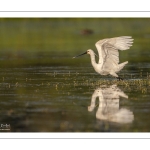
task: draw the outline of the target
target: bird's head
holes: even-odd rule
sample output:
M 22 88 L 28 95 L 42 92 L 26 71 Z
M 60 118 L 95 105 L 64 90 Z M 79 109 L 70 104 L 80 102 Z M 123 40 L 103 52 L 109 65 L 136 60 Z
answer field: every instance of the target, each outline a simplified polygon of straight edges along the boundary
M 87 51 L 74 57 L 72 58 L 76 58 L 86 54 L 92 55 L 93 54 L 97 56 L 93 51 L 94 50 L 88 49 Z
M 89 49 L 87 50 L 87 54 L 91 55 L 93 52 L 94 54 L 93 50 Z
M 92 106 L 88 106 L 88 111 L 91 112 L 94 110 L 95 106 L 94 107 Z

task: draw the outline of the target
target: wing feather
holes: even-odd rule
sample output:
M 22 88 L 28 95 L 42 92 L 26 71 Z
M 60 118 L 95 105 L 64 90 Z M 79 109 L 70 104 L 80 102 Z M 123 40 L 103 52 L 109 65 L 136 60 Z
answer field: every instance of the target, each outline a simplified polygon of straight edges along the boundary
M 99 63 L 107 63 L 106 66 L 108 66 L 108 63 L 111 68 L 111 64 L 109 63 L 112 63 L 112 65 L 118 64 L 119 62 L 119 54 L 118 50 L 126 50 L 130 48 L 132 46 L 133 40 L 131 36 L 123 36 L 119 37 L 111 38 L 107 39 L 99 40 L 95 45 L 98 51 L 99 55 Z
M 117 49 L 113 46 L 107 43 L 106 43 L 104 44 L 103 44 L 102 48 L 106 53 L 106 54 L 103 59 L 103 68 L 105 68 L 105 70 L 109 70 L 108 71 L 117 66 L 119 62 L 119 53 Z

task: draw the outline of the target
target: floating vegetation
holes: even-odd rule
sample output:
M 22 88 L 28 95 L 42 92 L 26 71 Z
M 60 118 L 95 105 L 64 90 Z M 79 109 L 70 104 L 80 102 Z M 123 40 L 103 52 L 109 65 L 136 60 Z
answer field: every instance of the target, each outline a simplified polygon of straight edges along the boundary
M 0 113 L 0 122 L 10 124 L 12 132 L 98 132 L 150 132 L 150 127 L 149 115 L 150 111 L 150 103 L 149 99 L 150 95 L 150 73 L 149 44 L 150 38 L 149 29 L 149 18 L 90 18 L 52 18 L 42 19 L 38 18 L 32 19 L 7 19 L 3 18 L 0 20 L 1 24 L 1 32 L 0 36 L 1 41 L 0 50 L 0 104 L 1 108 Z M 120 52 L 121 63 L 127 60 L 130 62 L 119 75 L 125 80 L 121 81 L 118 81 L 114 78 L 107 76 L 102 76 L 95 74 L 89 60 L 86 56 L 81 59 L 72 60 L 73 56 L 82 50 L 86 50 L 92 44 L 95 51 L 96 49 L 93 44 L 99 39 L 104 39 L 110 28 L 109 24 L 114 29 L 109 33 L 109 37 L 123 33 L 125 28 L 127 28 L 126 34 L 134 37 L 135 43 L 131 51 Z M 123 98 L 120 101 L 119 109 L 128 108 L 134 113 L 135 119 L 132 125 L 122 125 L 114 124 L 104 121 L 100 121 L 96 120 L 96 112 L 98 109 L 98 97 L 96 108 L 92 113 L 88 113 L 88 107 L 91 101 L 92 93 L 99 87 L 108 87 L 114 84 L 125 93 L 129 97 L 128 100 Z M 82 34 L 79 32 L 84 29 L 87 24 L 89 29 L 95 32 L 92 34 L 86 29 L 83 34 L 89 36 L 83 38 Z M 105 28 L 100 28 L 100 24 Z
M 29 77 L 24 79 L 14 77 L 14 79 L 13 81 L 9 81 L 9 79 L 7 76 L 2 78 L 6 78 L 0 84 L 0 88 L 7 88 L 11 90 L 13 88 L 33 88 L 33 89 L 37 87 L 54 89 L 54 90 L 58 91 L 76 88 L 83 88 L 83 89 L 87 87 L 87 88 L 94 89 L 97 87 L 103 86 L 103 85 L 107 86 L 114 85 L 114 84 L 123 88 L 127 90 L 137 92 L 144 93 L 144 94 L 149 92 L 150 90 L 150 80 L 148 72 L 146 77 L 141 74 L 140 72 L 141 78 L 137 79 L 131 78 L 120 81 L 112 77 L 104 79 L 99 79 L 99 76 L 95 75 L 85 75 L 81 73 L 79 74 L 78 72 L 74 72 L 68 71 L 70 72 L 64 72 L 58 73 L 60 72 L 46 73 L 45 75 L 50 78 L 46 80 L 38 79 L 35 78 L 33 79 Z M 124 77 L 126 76 L 124 75 L 123 75 Z

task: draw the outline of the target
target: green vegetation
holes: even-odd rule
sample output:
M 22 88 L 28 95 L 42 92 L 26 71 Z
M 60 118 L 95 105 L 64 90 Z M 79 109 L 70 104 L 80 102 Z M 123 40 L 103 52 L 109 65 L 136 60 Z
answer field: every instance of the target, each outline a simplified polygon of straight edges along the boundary
M 0 123 L 7 123 L 11 125 L 11 132 L 86 132 L 145 132 L 150 131 L 149 110 L 150 105 L 149 101 L 150 91 L 150 74 L 149 70 L 150 66 L 149 54 L 150 44 L 149 46 L 150 36 L 150 18 L 1 18 L 0 21 L 0 109 Z M 89 56 L 84 56 L 73 60 L 72 57 L 85 51 L 90 48 L 96 52 L 95 43 L 99 40 L 105 38 L 121 36 L 127 36 L 125 35 L 134 37 L 134 43 L 130 50 L 120 52 L 120 62 L 128 60 L 129 63 L 118 75 L 125 79 L 122 81 L 118 81 L 114 78 L 109 76 L 101 76 L 95 73 L 90 63 Z M 120 98 L 119 109 L 124 108 L 131 110 L 135 117 L 133 123 L 122 125 L 106 121 L 96 119 L 96 113 L 99 102 L 93 112 L 88 112 L 88 107 L 91 102 L 91 98 L 92 94 L 96 88 L 105 86 L 108 87 L 112 85 L 117 85 L 128 97 L 128 99 Z
M 135 39 L 130 51 L 126 51 L 121 53 L 120 54 L 122 61 L 129 60 L 130 62 L 149 61 L 149 57 L 145 57 L 149 52 L 150 30 L 150 18 L 0 18 L 0 45 L 1 67 L 14 64 L 26 65 L 53 64 L 54 66 L 54 59 L 58 59 L 56 63 L 61 66 L 62 60 L 56 58 L 63 57 L 64 61 L 64 65 L 68 63 L 68 59 L 77 54 L 85 51 L 90 48 L 96 51 L 95 42 L 101 39 L 106 38 L 127 35 L 131 35 Z M 83 34 L 85 29 L 89 29 L 93 32 L 90 34 Z

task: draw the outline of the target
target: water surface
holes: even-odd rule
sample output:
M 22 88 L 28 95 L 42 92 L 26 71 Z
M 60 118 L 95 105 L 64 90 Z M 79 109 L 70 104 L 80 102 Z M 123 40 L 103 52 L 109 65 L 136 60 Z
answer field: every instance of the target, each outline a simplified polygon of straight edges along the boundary
M 149 19 L 140 19 L 102 18 L 88 19 L 80 18 L 60 18 L 32 19 L 0 19 L 0 29 L 1 33 L 0 38 L 1 40 L 0 49 L 0 118 L 1 132 L 150 132 L 150 123 L 149 119 L 150 111 L 150 79 L 149 42 L 150 36 L 149 23 Z M 129 60 L 129 64 L 118 74 L 125 80 L 119 82 L 111 76 L 100 76 L 95 72 L 90 63 L 89 56 L 84 56 L 77 59 L 72 59 L 72 57 L 85 51 L 91 47 L 96 53 L 95 42 L 103 38 L 113 37 L 123 35 L 132 35 L 135 40 L 131 50 L 120 52 L 120 58 L 121 62 Z M 89 29 L 93 32 L 89 34 L 85 33 L 85 29 Z
M 11 132 L 148 132 L 150 124 L 149 119 L 150 110 L 149 109 L 150 105 L 149 98 L 150 95 L 149 90 L 149 85 L 139 85 L 141 84 L 126 85 L 120 83 L 110 76 L 103 77 L 95 73 L 89 62 L 89 65 L 77 67 L 69 66 L 50 66 L 37 66 L 12 68 L 6 68 L 1 71 L 0 76 L 1 80 L 0 87 L 0 108 L 1 106 L 0 121 L 3 124 L 10 124 L 11 128 Z M 131 82 L 143 79 L 147 80 L 147 71 L 141 73 L 137 70 L 129 70 L 133 67 L 137 68 L 135 63 L 128 65 L 120 75 L 125 78 L 124 82 Z M 95 104 L 92 104 L 92 94 L 98 90 L 99 90 L 101 94 L 95 96 Z M 139 68 L 146 70 L 148 67 L 148 63 L 144 64 L 145 68 Z

